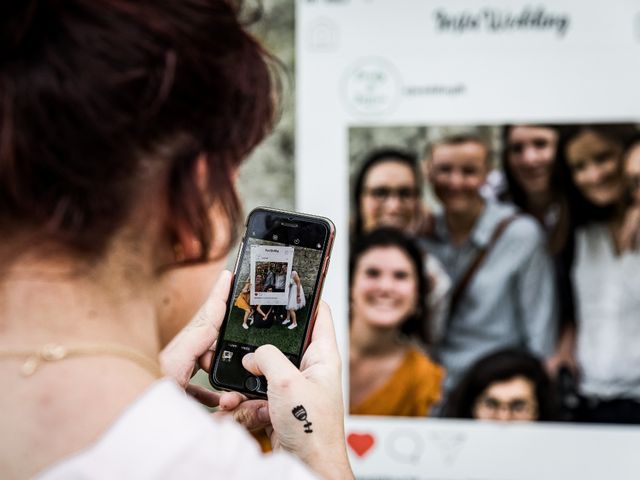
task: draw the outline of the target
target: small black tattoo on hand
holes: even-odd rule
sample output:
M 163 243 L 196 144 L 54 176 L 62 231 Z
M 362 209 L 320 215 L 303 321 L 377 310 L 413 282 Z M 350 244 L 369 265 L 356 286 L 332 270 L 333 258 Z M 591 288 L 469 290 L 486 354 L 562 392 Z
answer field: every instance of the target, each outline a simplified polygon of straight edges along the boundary
M 305 408 L 301 405 L 292 408 L 292 413 L 297 420 L 305 422 L 303 426 L 305 433 L 312 433 L 313 430 L 309 427 L 313 424 L 307 420 L 307 412 Z

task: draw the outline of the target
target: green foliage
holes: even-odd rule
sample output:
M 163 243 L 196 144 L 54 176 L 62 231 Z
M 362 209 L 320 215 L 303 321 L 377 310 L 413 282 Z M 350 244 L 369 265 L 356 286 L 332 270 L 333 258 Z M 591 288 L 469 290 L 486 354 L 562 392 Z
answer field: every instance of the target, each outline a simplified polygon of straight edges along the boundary
M 236 307 L 232 308 L 229 322 L 226 328 L 225 337 L 228 341 L 260 346 L 266 344 L 272 344 L 284 352 L 292 354 L 298 354 L 303 340 L 303 336 L 308 320 L 308 305 L 296 312 L 298 327 L 292 330 L 286 328 L 291 324 L 281 325 L 281 321 L 276 320 L 271 328 L 256 328 L 256 324 L 260 316 L 256 311 L 254 323 L 247 330 L 242 327 L 244 311 Z

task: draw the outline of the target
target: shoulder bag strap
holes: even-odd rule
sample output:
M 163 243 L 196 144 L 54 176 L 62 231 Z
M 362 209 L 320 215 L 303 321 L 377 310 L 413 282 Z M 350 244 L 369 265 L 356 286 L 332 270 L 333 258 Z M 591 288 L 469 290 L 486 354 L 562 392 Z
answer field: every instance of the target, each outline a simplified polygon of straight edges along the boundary
M 477 270 L 509 224 L 517 218 L 517 213 L 505 218 L 497 224 L 487 245 L 478 251 L 476 256 L 469 266 L 458 284 L 454 290 L 451 297 L 448 320 L 450 320 L 455 312 L 463 295 Z

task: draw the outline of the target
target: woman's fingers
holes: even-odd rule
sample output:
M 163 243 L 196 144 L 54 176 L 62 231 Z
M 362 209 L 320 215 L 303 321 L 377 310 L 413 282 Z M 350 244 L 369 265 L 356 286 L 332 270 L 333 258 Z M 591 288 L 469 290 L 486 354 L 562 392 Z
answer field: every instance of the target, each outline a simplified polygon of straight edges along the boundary
M 189 384 L 186 388 L 187 393 L 200 403 L 210 408 L 219 407 L 219 411 L 214 414 L 216 416 L 232 416 L 234 420 L 241 424 L 249 430 L 255 430 L 264 428 L 270 425 L 270 419 L 267 401 L 263 400 L 248 400 L 247 397 L 237 392 L 215 392 L 194 384 Z
M 210 356 L 209 352 L 217 339 L 220 326 L 224 318 L 227 300 L 230 291 L 232 276 L 230 272 L 225 270 L 220 275 L 204 305 L 200 309 L 193 318 L 174 338 L 160 354 L 160 361 L 164 373 L 173 378 L 185 389 L 195 369 L 197 361 L 201 356 L 207 354 L 206 358 L 210 365 Z
M 323 365 L 321 371 L 325 371 L 330 377 L 336 370 L 341 371 L 341 362 L 336 339 L 334 326 L 330 309 L 326 303 L 320 302 L 317 315 L 312 334 L 312 340 L 309 347 L 303 356 L 301 363 L 301 370 L 305 371 L 315 364 Z
M 200 368 L 208 372 L 210 371 L 211 365 L 213 360 L 213 356 L 214 354 L 213 349 L 206 351 L 203 355 L 200 356 L 198 361 Z
M 188 394 L 201 404 L 206 406 L 212 408 L 219 406 L 220 394 L 207 389 L 198 385 L 188 384 L 185 390 L 187 394 Z
M 263 400 L 246 400 L 239 404 L 233 410 L 221 410 L 213 415 L 220 416 L 227 416 L 231 415 L 235 421 L 241 424 L 249 430 L 256 430 L 264 428 L 270 425 L 270 419 L 267 401 Z
M 337 346 L 334 326 L 333 324 L 332 315 L 329 306 L 323 301 L 321 301 L 318 308 L 317 315 L 312 334 L 312 343 L 318 341 L 326 342 L 332 345 L 337 351 Z
M 220 395 L 220 399 L 219 403 L 220 409 L 230 411 L 238 407 L 242 403 L 248 400 L 246 396 L 238 392 L 221 392 Z
M 300 372 L 282 352 L 272 345 L 263 345 L 257 349 L 254 353 L 250 353 L 244 356 L 242 360 L 243 366 L 254 375 L 260 376 L 265 375 L 269 384 L 282 381 L 293 376 L 300 375 Z

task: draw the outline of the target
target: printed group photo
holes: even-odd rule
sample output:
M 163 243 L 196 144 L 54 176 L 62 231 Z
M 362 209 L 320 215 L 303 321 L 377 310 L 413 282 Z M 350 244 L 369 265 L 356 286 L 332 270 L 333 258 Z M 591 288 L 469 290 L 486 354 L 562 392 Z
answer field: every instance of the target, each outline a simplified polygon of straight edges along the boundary
M 349 132 L 350 162 L 351 259 L 350 264 L 350 408 L 351 414 L 425 416 L 453 418 L 614 423 L 640 422 L 640 334 L 640 282 L 637 274 L 640 264 L 640 129 L 630 123 L 536 124 L 482 126 L 352 127 Z M 368 368 L 378 350 L 396 351 L 394 366 L 383 379 Z
M 230 320 L 227 327 L 227 340 L 253 345 L 273 344 L 285 352 L 291 354 L 298 354 L 308 320 L 309 312 L 310 295 L 316 280 L 315 276 L 320 262 L 321 252 L 301 247 L 289 247 L 273 242 L 250 239 L 249 253 L 238 268 L 238 281 L 234 292 Z

